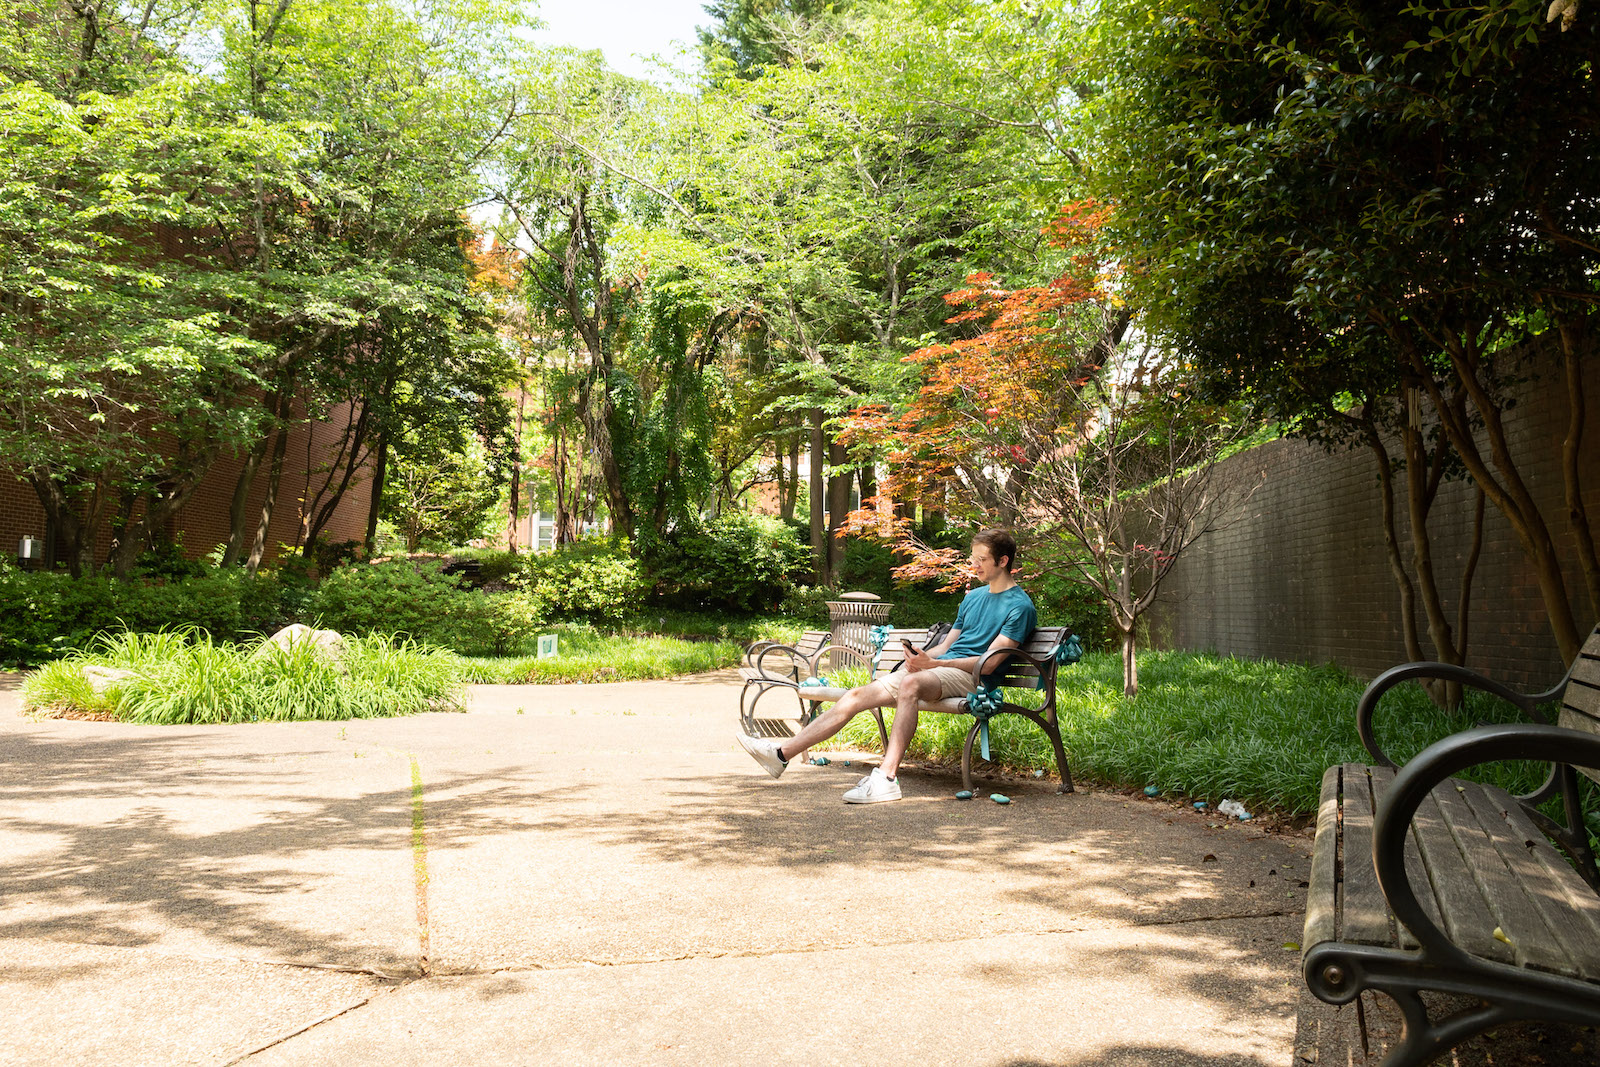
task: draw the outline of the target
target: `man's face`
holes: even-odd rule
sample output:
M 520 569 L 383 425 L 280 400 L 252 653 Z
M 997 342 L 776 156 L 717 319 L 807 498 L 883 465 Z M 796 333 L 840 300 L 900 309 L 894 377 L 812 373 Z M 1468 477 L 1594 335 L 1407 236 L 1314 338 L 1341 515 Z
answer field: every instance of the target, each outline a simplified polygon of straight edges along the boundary
M 985 584 L 989 583 L 1003 570 L 992 555 L 989 548 L 984 544 L 972 544 L 969 562 L 973 577 Z

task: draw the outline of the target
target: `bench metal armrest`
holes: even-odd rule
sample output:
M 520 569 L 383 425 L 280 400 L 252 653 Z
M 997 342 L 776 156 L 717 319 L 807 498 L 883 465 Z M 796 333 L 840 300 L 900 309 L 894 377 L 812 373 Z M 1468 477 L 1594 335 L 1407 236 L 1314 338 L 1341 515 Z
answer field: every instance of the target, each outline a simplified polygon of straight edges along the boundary
M 1545 693 L 1535 694 L 1518 693 L 1479 673 L 1461 666 L 1437 662 L 1422 661 L 1400 665 L 1385 671 L 1371 682 L 1359 700 L 1356 711 L 1357 729 L 1363 744 L 1378 764 L 1391 768 L 1396 766 L 1377 742 L 1372 724 L 1380 699 L 1388 690 L 1405 681 L 1429 678 L 1453 682 L 1490 693 L 1516 706 L 1537 723 L 1549 724 L 1537 707 L 1560 696 L 1566 682 Z
M 1053 701 L 1053 680 L 1057 665 L 1053 653 L 1036 656 L 1019 647 L 989 650 L 979 657 L 972 674 L 974 692 L 982 685 L 982 676 L 999 668 L 1012 659 L 1021 659 L 1033 665 L 1039 672 L 1040 677 L 1039 688 L 1047 693 L 1047 702 Z M 993 666 L 989 665 L 991 660 L 997 661 Z
M 819 665 L 835 651 L 846 653 L 849 657 L 869 663 L 857 650 L 841 644 L 824 645 L 809 657 L 792 646 L 770 643 L 755 653 L 753 660 L 747 655 L 748 664 L 765 678 L 773 682 L 797 687 L 804 676 L 815 674 Z M 789 657 L 788 670 L 775 673 L 769 670 L 765 663 L 766 657 L 773 654 Z M 801 664 L 805 669 L 805 675 L 801 674 Z
M 1379 804 L 1373 822 L 1373 861 L 1381 889 L 1397 919 L 1410 930 L 1427 952 L 1438 957 L 1463 958 L 1467 955 L 1426 914 L 1406 876 L 1405 847 L 1408 829 L 1419 806 L 1434 787 L 1469 766 L 1510 760 L 1532 760 L 1600 768 L 1600 737 L 1547 724 L 1497 724 L 1469 729 L 1432 744 L 1398 772 Z
M 746 651 L 746 664 L 767 681 L 797 686 L 801 678 L 799 665 L 810 663 L 797 648 L 777 642 L 768 641 L 751 645 Z M 767 657 L 773 655 L 788 658 L 787 669 L 769 668 L 766 663 Z

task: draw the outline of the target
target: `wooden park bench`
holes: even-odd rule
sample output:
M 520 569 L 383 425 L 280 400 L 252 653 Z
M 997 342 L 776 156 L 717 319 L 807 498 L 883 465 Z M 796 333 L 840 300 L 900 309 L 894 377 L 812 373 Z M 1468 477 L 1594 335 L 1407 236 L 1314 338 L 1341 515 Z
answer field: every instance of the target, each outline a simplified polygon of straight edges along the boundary
M 828 644 L 829 634 L 809 631 L 794 647 L 763 641 L 747 649 L 741 671 L 746 683 L 741 698 L 741 726 L 751 736 L 793 736 L 800 725 L 814 717 L 822 704 L 836 702 L 848 687 L 815 683 L 842 666 L 865 666 L 871 680 L 901 668 L 904 657 L 902 638 L 919 648 L 927 646 L 927 629 L 885 629 L 882 649 L 871 654 Z M 964 696 L 920 705 L 919 711 L 971 715 L 975 718 L 963 747 L 962 770 L 964 789 L 972 790 L 973 745 L 981 740 L 983 757 L 987 760 L 987 722 L 999 714 L 1018 714 L 1037 724 L 1051 741 L 1061 780 L 1058 793 L 1070 793 L 1074 789 L 1060 733 L 1056 707 L 1056 675 L 1061 660 L 1075 661 L 1077 651 L 1066 657 L 1062 652 L 1072 634 L 1068 627 L 1039 627 L 1027 643 L 1016 649 L 993 653 L 975 671 L 973 690 L 979 690 L 979 676 L 996 670 L 996 662 L 1005 659 L 999 689 L 1035 689 L 1043 693 L 1043 703 L 1036 708 L 1012 702 L 1001 692 L 974 708 Z M 763 696 L 775 690 L 792 692 L 800 708 L 792 720 L 774 718 L 770 706 L 759 716 L 756 706 Z M 881 708 L 869 709 L 876 721 L 882 745 L 887 746 L 887 730 Z M 1076 650 L 1076 640 L 1067 647 Z
M 1328 769 L 1323 781 L 1303 939 L 1303 974 L 1312 993 L 1329 1004 L 1349 1004 L 1367 989 L 1385 993 L 1399 1009 L 1403 1028 L 1382 1067 L 1424 1064 L 1487 1028 L 1516 1019 L 1600 1025 L 1600 876 L 1590 844 L 1579 772 L 1600 782 L 1600 630 L 1597 626 L 1563 680 L 1548 692 L 1521 695 L 1465 668 L 1436 663 L 1411 663 L 1386 671 L 1369 686 L 1356 709 L 1359 733 L 1378 765 L 1347 764 Z M 1518 707 L 1533 722 L 1477 726 L 1434 743 L 1397 772 L 1375 739 L 1372 720 L 1382 694 L 1402 681 L 1432 677 L 1487 691 Z M 1553 765 L 1543 787 L 1525 797 L 1451 777 L 1467 767 L 1505 760 L 1533 760 Z M 1444 1018 L 1434 1021 L 1423 992 L 1455 998 Z M 1548 817 L 1538 807 L 1559 795 L 1563 822 Z M 1559 725 L 1551 725 L 1540 707 L 1560 701 Z

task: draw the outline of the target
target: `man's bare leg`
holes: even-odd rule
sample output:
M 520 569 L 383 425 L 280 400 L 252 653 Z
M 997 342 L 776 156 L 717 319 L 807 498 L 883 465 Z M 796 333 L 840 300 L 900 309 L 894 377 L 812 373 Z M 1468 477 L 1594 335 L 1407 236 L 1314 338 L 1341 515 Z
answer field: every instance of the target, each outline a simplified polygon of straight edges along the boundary
M 792 759 L 815 745 L 832 738 L 852 719 L 862 711 L 892 703 L 890 692 L 880 683 L 874 682 L 849 691 L 801 729 L 794 737 L 782 742 L 782 751 L 785 759 Z
M 888 737 L 881 769 L 886 778 L 894 779 L 897 775 L 899 764 L 913 737 L 918 723 L 919 705 L 937 698 L 941 689 L 938 680 L 930 673 L 920 672 L 907 676 L 901 683 L 897 696 L 895 717 Z

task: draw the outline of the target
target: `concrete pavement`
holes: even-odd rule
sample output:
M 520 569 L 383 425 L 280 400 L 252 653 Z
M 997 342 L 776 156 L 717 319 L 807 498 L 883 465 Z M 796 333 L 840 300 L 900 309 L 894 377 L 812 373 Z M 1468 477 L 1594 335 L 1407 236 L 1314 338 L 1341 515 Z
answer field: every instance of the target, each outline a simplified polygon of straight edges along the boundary
M 476 686 L 468 714 L 351 722 L 160 728 L 20 717 L 14 677 L 0 680 L 0 996 L 14 1022 L 0 1034 L 0 1064 L 816 1063 L 1273 1065 L 1293 1062 L 1299 933 L 1310 842 L 1104 790 L 1057 796 L 1048 780 L 992 783 L 1015 803 L 957 802 L 955 774 L 907 766 L 904 802 L 855 808 L 839 801 L 866 765 L 797 766 L 773 782 L 734 744 L 738 682 L 725 673 L 662 683 L 538 687 Z

